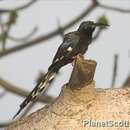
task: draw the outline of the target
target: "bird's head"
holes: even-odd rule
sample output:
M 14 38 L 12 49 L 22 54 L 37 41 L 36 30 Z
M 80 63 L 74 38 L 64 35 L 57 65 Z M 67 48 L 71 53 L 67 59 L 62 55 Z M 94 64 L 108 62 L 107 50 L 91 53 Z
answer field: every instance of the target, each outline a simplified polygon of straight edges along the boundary
M 109 25 L 101 23 L 96 23 L 92 21 L 85 21 L 81 23 L 78 29 L 78 31 L 83 32 L 90 33 L 88 32 L 92 33 L 95 29 L 95 28 L 99 26 L 99 27 L 104 26 L 102 27 L 107 26 Z

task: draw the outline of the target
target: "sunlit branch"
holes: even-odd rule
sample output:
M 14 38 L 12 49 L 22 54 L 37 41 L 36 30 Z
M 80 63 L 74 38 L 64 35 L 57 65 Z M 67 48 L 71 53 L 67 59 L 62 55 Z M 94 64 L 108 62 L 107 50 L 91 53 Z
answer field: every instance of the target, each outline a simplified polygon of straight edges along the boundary
M 125 9 L 117 7 L 105 5 L 100 3 L 101 2 L 98 2 L 98 6 L 104 9 L 105 9 L 113 11 L 117 11 L 121 13 L 130 13 L 130 9 Z
M 35 35 L 38 30 L 37 26 L 36 28 L 35 26 L 32 31 L 30 33 L 23 37 L 19 38 L 13 36 L 9 34 L 8 33 L 8 38 L 13 41 L 18 42 L 23 42 L 28 41 L 31 37 Z

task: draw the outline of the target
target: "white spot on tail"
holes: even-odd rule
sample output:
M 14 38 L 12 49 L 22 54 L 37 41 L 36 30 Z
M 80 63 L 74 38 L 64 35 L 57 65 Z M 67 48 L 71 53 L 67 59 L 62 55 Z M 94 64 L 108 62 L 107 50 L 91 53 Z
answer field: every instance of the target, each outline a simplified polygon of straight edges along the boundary
M 60 56 L 60 60 L 61 60 L 65 57 L 63 55 L 61 58 Z
M 56 74 L 57 73 L 53 73 L 50 77 L 49 80 L 50 82 L 53 78 L 54 80 L 54 78 Z
M 58 57 L 54 62 L 55 64 L 58 60 L 59 61 Z
M 47 83 L 47 81 L 45 81 L 42 85 L 41 87 L 40 85 L 39 91 L 40 91 L 45 88 L 45 87 Z
M 32 94 L 32 98 L 35 98 L 37 96 L 38 92 L 36 91 L 35 90 Z M 26 101 L 26 103 L 27 103 L 27 102 Z

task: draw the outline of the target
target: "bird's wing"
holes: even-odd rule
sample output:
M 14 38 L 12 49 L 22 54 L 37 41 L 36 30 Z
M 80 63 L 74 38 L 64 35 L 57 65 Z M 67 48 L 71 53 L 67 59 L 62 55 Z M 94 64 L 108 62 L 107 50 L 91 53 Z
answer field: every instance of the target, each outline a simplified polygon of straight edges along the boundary
M 72 33 L 66 34 L 64 38 L 63 43 L 59 46 L 58 50 L 55 55 L 52 63 L 53 64 L 62 59 L 65 57 L 72 55 L 76 53 L 76 49 L 77 45 L 79 42 L 80 38 L 77 34 L 76 31 L 74 34 L 74 32 Z

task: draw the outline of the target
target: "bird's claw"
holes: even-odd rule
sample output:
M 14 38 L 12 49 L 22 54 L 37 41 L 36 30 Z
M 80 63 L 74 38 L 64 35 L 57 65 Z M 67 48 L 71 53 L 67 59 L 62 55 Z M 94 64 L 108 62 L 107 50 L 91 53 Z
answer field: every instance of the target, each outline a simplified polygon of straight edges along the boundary
M 83 56 L 80 52 L 77 56 L 77 58 L 84 58 L 84 54 Z
M 74 59 L 72 63 L 72 65 L 73 67 L 75 63 L 77 59 L 78 58 L 82 58 L 80 57 L 84 58 L 84 56 L 80 53 L 75 56 L 73 56 L 73 60 Z

